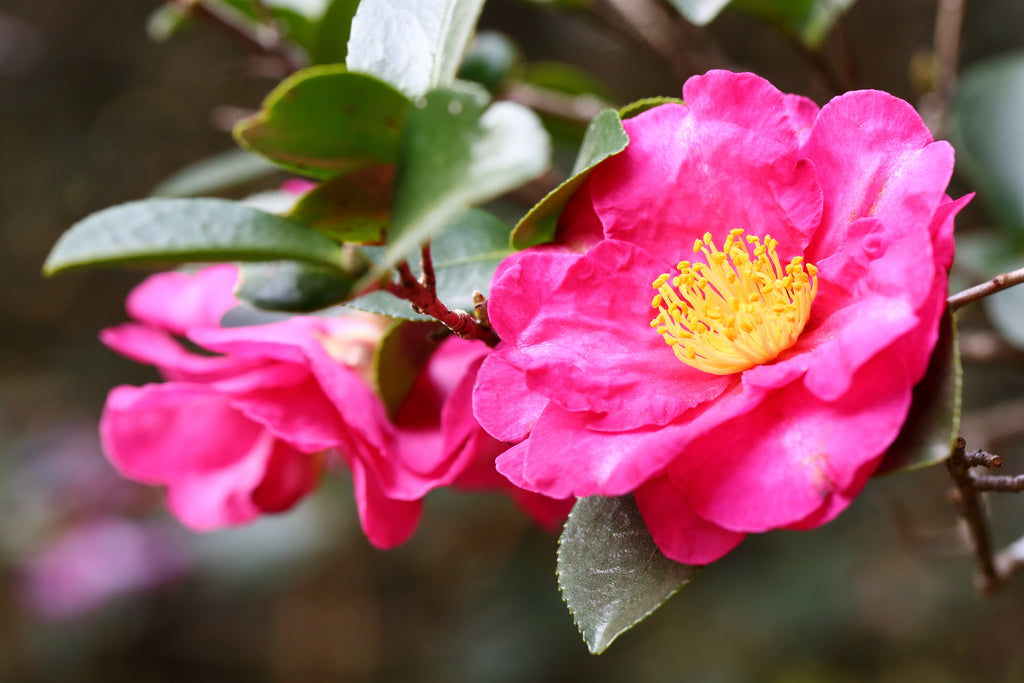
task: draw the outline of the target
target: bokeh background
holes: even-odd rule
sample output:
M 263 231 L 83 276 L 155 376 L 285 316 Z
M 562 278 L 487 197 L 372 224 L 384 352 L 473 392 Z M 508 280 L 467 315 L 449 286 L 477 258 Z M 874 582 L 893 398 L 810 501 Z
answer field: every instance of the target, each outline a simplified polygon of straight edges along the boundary
M 226 129 L 239 112 L 255 109 L 277 80 L 243 45 L 210 26 L 195 26 L 158 45 L 146 37 L 145 24 L 157 0 L 3 0 L 0 17 L 0 681 L 264 682 L 367 681 L 1015 681 L 1024 680 L 1024 578 L 991 600 L 973 592 L 971 559 L 957 547 L 944 467 L 875 479 L 849 511 L 824 529 L 751 537 L 598 658 L 588 654 L 559 596 L 554 575 L 556 537 L 533 528 L 503 499 L 440 492 L 430 495 L 422 528 L 406 546 L 385 553 L 371 549 L 358 530 L 348 482 L 337 476 L 294 512 L 238 530 L 199 535 L 184 530 L 163 510 L 160 492 L 118 479 L 100 453 L 95 427 L 105 394 L 113 385 L 157 380 L 156 375 L 105 350 L 96 339 L 98 329 L 123 321 L 123 297 L 144 273 L 116 270 L 74 273 L 46 281 L 38 274 L 48 249 L 63 230 L 92 211 L 142 196 L 183 166 L 234 146 Z M 489 0 L 480 27 L 503 31 L 517 42 L 528 59 L 570 62 L 605 83 L 606 96 L 618 104 L 653 95 L 679 95 L 681 77 L 623 27 L 551 4 Z M 859 0 L 848 10 L 820 53 L 858 86 L 885 89 L 916 104 L 929 86 L 920 72 L 932 46 L 936 7 L 933 0 Z M 1023 354 L 993 331 L 983 309 L 975 305 L 962 316 L 966 361 L 966 425 L 1004 456 L 1007 471 L 1024 472 Z M 755 71 L 785 89 L 824 102 L 834 93 L 814 57 L 764 24 L 728 10 L 685 45 L 693 69 L 721 66 Z M 967 0 L 960 59 L 963 68 L 1024 48 L 1024 4 L 1015 0 Z M 992 501 L 996 539 L 1001 546 L 1024 532 L 1024 501 L 1005 495 Z M 957 222 L 964 235 L 998 234 L 983 201 L 975 201 Z M 986 188 L 964 177 L 954 182 L 952 195 Z M 1018 137 L 1004 141 L 1008 148 L 1024 149 L 1024 118 Z M 1011 238 L 1002 255 L 1023 262 Z M 977 268 L 957 273 L 960 284 L 978 277 Z M 232 196 L 281 181 L 271 177 Z

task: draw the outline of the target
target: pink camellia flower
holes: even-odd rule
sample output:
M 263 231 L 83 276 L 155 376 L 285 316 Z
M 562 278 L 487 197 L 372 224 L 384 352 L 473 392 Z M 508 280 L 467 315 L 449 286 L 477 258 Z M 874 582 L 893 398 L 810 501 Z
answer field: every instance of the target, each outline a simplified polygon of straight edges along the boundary
M 683 104 L 663 104 L 624 122 L 630 143 L 624 152 L 601 163 L 578 189 L 560 219 L 557 244 L 527 249 L 504 260 L 492 283 L 489 318 L 503 341 L 482 364 L 474 394 L 474 413 L 492 436 L 515 445 L 498 458 L 498 470 L 520 487 L 554 497 L 633 494 L 653 538 L 666 555 L 680 562 L 705 565 L 732 550 L 747 533 L 816 527 L 835 517 L 859 492 L 900 430 L 910 407 L 912 386 L 923 376 L 938 334 L 953 253 L 953 217 L 969 198 L 953 201 L 944 193 L 953 167 L 953 149 L 934 140 L 910 105 L 882 91 L 847 92 L 820 109 L 806 98 L 784 94 L 756 75 L 715 71 L 686 81 Z
M 425 368 L 416 378 L 396 417 L 398 431 L 393 454 L 404 471 L 411 473 L 404 487 L 405 494 L 420 499 L 429 489 L 449 485 L 466 490 L 507 492 L 531 518 L 544 528 L 552 529 L 565 520 L 574 500 L 557 500 L 516 487 L 495 470 L 495 458 L 509 446 L 491 437 L 481 427 L 472 414 L 472 393 L 478 370 L 491 349 L 483 342 L 465 340 L 453 336 L 446 339 L 431 356 Z
M 403 543 L 415 529 L 421 512 L 421 501 L 394 497 L 385 492 L 399 476 L 385 456 L 393 431 L 380 401 L 366 382 L 371 352 L 383 332 L 378 321 L 356 315 L 336 318 L 297 317 L 267 325 L 219 328 L 220 317 L 237 303 L 232 292 L 237 273 L 233 266 L 213 266 L 195 274 L 175 272 L 151 276 L 130 294 L 126 308 L 136 321 L 105 330 L 100 337 L 111 348 L 135 360 L 156 365 L 169 381 L 140 387 L 122 386 L 111 391 L 99 427 L 106 454 L 123 475 L 146 483 L 166 485 L 170 510 L 189 527 L 202 530 L 244 523 L 266 512 L 284 511 L 314 488 L 327 458 L 338 451 L 352 470 L 359 517 L 369 541 L 381 548 Z M 204 355 L 185 349 L 174 337 L 181 336 L 212 355 Z

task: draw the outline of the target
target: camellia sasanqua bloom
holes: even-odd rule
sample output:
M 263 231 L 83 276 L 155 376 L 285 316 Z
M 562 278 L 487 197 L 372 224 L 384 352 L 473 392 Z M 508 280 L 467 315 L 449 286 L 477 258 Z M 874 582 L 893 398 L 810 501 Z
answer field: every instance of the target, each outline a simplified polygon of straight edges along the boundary
M 784 94 L 756 75 L 716 71 L 686 81 L 683 104 L 662 104 L 623 122 L 630 141 L 625 151 L 599 164 L 575 193 L 560 218 L 556 244 L 530 248 L 506 258 L 493 279 L 488 312 L 502 341 L 482 365 L 474 392 L 474 413 L 492 436 L 515 445 L 498 457 L 498 469 L 517 486 L 554 497 L 632 494 L 657 545 L 673 560 L 700 566 L 731 551 L 747 533 L 817 527 L 850 505 L 897 436 L 910 409 L 912 389 L 924 374 L 937 339 L 953 254 L 953 217 L 969 198 L 952 201 L 945 192 L 953 167 L 953 149 L 934 140 L 911 105 L 882 91 L 850 91 L 820 108 L 804 97 Z
M 260 326 L 220 327 L 221 316 L 238 303 L 232 293 L 238 269 L 221 264 L 195 273 L 173 272 L 153 275 L 132 291 L 126 303 L 129 314 L 135 321 L 104 330 L 100 337 L 107 346 L 132 359 L 157 366 L 168 381 L 139 387 L 119 386 L 109 394 L 99 427 L 104 449 L 117 470 L 129 478 L 166 487 L 169 508 L 184 524 L 199 531 L 246 523 L 264 513 L 286 510 L 315 488 L 324 466 L 340 455 L 351 469 L 361 524 L 368 539 L 379 548 L 402 544 L 413 532 L 421 515 L 422 501 L 390 495 L 393 482 L 402 478 L 386 455 L 394 433 L 381 402 L 366 380 L 373 347 L 379 342 L 384 328 L 378 320 L 358 315 L 329 318 L 299 317 Z M 184 347 L 175 337 L 184 338 L 207 353 L 197 353 Z

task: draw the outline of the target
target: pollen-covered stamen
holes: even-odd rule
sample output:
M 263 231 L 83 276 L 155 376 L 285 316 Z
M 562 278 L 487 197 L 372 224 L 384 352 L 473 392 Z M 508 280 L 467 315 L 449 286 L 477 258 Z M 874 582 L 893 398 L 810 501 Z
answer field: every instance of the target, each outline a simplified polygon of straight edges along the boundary
M 650 323 L 672 348 L 679 360 L 702 371 L 720 375 L 731 374 L 771 361 L 796 342 L 808 319 L 810 309 L 817 292 L 817 267 L 804 263 L 802 257 L 794 257 L 785 267 L 780 263 L 776 250 L 778 242 L 768 235 L 763 238 L 744 234 L 743 229 L 733 229 L 719 252 L 709 233 L 694 243 L 694 252 L 704 255 L 706 263 L 683 261 L 678 264 L 678 275 L 662 274 L 652 283 L 656 293 L 651 305 L 659 312 Z

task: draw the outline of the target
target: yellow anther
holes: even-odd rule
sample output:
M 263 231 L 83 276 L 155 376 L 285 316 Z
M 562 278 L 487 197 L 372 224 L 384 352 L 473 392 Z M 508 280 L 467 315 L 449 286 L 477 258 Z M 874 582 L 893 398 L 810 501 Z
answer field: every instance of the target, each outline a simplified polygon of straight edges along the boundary
M 658 312 L 651 324 L 683 363 L 713 374 L 731 374 L 771 361 L 795 343 L 807 322 L 811 306 L 817 292 L 817 268 L 812 264 L 805 264 L 802 256 L 796 256 L 783 266 L 776 252 L 778 241 L 767 235 L 761 238 L 735 228 L 727 234 L 722 252 L 718 250 L 709 232 L 694 242 L 694 253 L 703 253 L 707 263 L 682 261 L 678 265 L 679 275 L 663 274 L 652 283 L 656 293 L 651 304 Z

